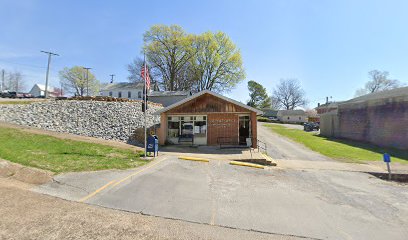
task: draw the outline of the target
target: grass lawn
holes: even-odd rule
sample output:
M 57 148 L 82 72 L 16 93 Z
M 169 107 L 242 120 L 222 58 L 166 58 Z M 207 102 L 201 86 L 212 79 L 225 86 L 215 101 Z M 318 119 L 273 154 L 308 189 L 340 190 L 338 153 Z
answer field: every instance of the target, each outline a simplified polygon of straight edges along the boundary
M 0 101 L 0 104 L 30 104 L 34 102 L 35 101 L 25 101 L 21 100 L 23 101 Z
M 32 167 L 48 170 L 55 173 L 98 170 L 109 169 L 125 169 L 143 165 L 148 162 L 140 159 L 142 152 L 135 152 L 131 150 L 125 150 L 103 145 L 70 140 L 64 140 L 49 136 L 27 133 L 16 129 L 0 127 L 0 158 L 13 162 Z
M 392 161 L 404 163 L 408 163 L 408 152 L 400 150 L 387 148 L 383 148 L 369 144 L 355 141 L 340 139 L 334 139 L 322 137 L 312 132 L 306 132 L 301 130 L 286 128 L 286 127 L 274 124 L 264 124 L 273 131 L 281 135 L 289 138 L 304 145 L 312 150 L 320 153 L 330 158 L 342 160 L 350 162 L 377 161 L 382 161 L 382 154 L 386 152 L 392 156 Z

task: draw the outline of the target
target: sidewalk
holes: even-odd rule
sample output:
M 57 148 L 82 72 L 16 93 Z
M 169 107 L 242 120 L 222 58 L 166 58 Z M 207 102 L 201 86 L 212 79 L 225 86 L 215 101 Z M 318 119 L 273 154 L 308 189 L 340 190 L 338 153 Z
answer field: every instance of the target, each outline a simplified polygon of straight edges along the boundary
M 385 163 L 381 162 L 352 163 L 349 163 L 337 161 L 311 161 L 291 159 L 281 159 L 279 160 L 275 160 L 277 163 L 279 168 L 292 169 L 304 170 L 308 169 L 325 170 L 349 171 L 354 172 L 387 172 L 387 168 Z M 408 174 L 408 165 L 397 163 L 391 163 L 391 169 L 393 173 L 397 173 Z

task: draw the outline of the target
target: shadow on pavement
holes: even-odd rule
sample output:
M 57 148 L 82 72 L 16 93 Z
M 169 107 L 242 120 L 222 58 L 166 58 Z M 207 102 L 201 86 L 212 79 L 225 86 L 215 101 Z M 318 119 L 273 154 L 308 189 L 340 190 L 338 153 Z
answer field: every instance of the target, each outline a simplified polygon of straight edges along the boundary
M 390 181 L 405 183 L 408 183 L 408 174 L 400 174 L 392 173 L 391 176 L 391 180 L 388 180 L 389 176 L 388 173 L 370 172 L 365 172 L 380 179 Z
M 201 146 L 181 145 L 172 145 L 168 146 L 162 146 L 159 148 L 161 152 L 165 152 L 184 153 L 207 154 L 218 154 L 222 155 L 225 154 L 229 155 L 233 154 L 240 155 L 245 151 L 247 151 L 250 149 L 246 148 L 223 148 L 221 149 L 217 146 Z

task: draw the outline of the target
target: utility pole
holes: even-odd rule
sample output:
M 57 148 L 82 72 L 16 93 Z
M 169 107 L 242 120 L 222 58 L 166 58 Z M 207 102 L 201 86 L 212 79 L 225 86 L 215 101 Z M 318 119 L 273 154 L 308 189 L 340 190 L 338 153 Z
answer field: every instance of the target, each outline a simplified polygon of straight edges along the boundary
M 1 91 L 2 93 L 5 87 L 4 85 L 5 75 L 5 71 L 6 70 L 2 69 L 2 76 L 1 87 Z
M 108 76 L 111 76 L 111 82 L 109 83 L 113 83 L 115 74 L 112 74 Z
M 45 97 L 47 100 L 48 96 L 48 84 L 49 72 L 51 60 L 51 56 L 59 56 L 58 54 L 50 52 L 44 51 L 40 51 L 47 54 L 48 54 L 48 60 L 46 76 L 45 91 Z
M 93 68 L 85 67 L 84 67 L 82 68 L 86 70 L 86 76 L 87 90 L 87 96 L 89 96 L 89 70 Z

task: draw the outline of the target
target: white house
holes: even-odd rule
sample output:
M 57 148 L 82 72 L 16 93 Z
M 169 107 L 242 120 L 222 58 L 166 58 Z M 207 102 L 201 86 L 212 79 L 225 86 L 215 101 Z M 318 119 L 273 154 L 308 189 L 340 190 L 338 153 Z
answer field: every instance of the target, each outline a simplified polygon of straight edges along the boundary
M 302 123 L 307 122 L 307 114 L 302 110 L 279 110 L 277 113 L 277 117 L 279 121 L 289 123 Z
M 29 93 L 34 97 L 44 97 L 45 95 L 45 85 L 41 84 L 35 84 L 32 88 Z M 60 96 L 59 90 L 57 88 L 50 86 L 48 86 L 48 96 L 51 97 L 56 97 Z
M 133 83 L 123 82 L 119 82 L 121 83 L 112 83 L 104 85 L 101 87 L 100 94 L 102 96 L 109 96 L 119 98 L 125 98 L 129 99 L 138 100 L 143 98 L 143 90 L 144 84 L 143 82 Z

